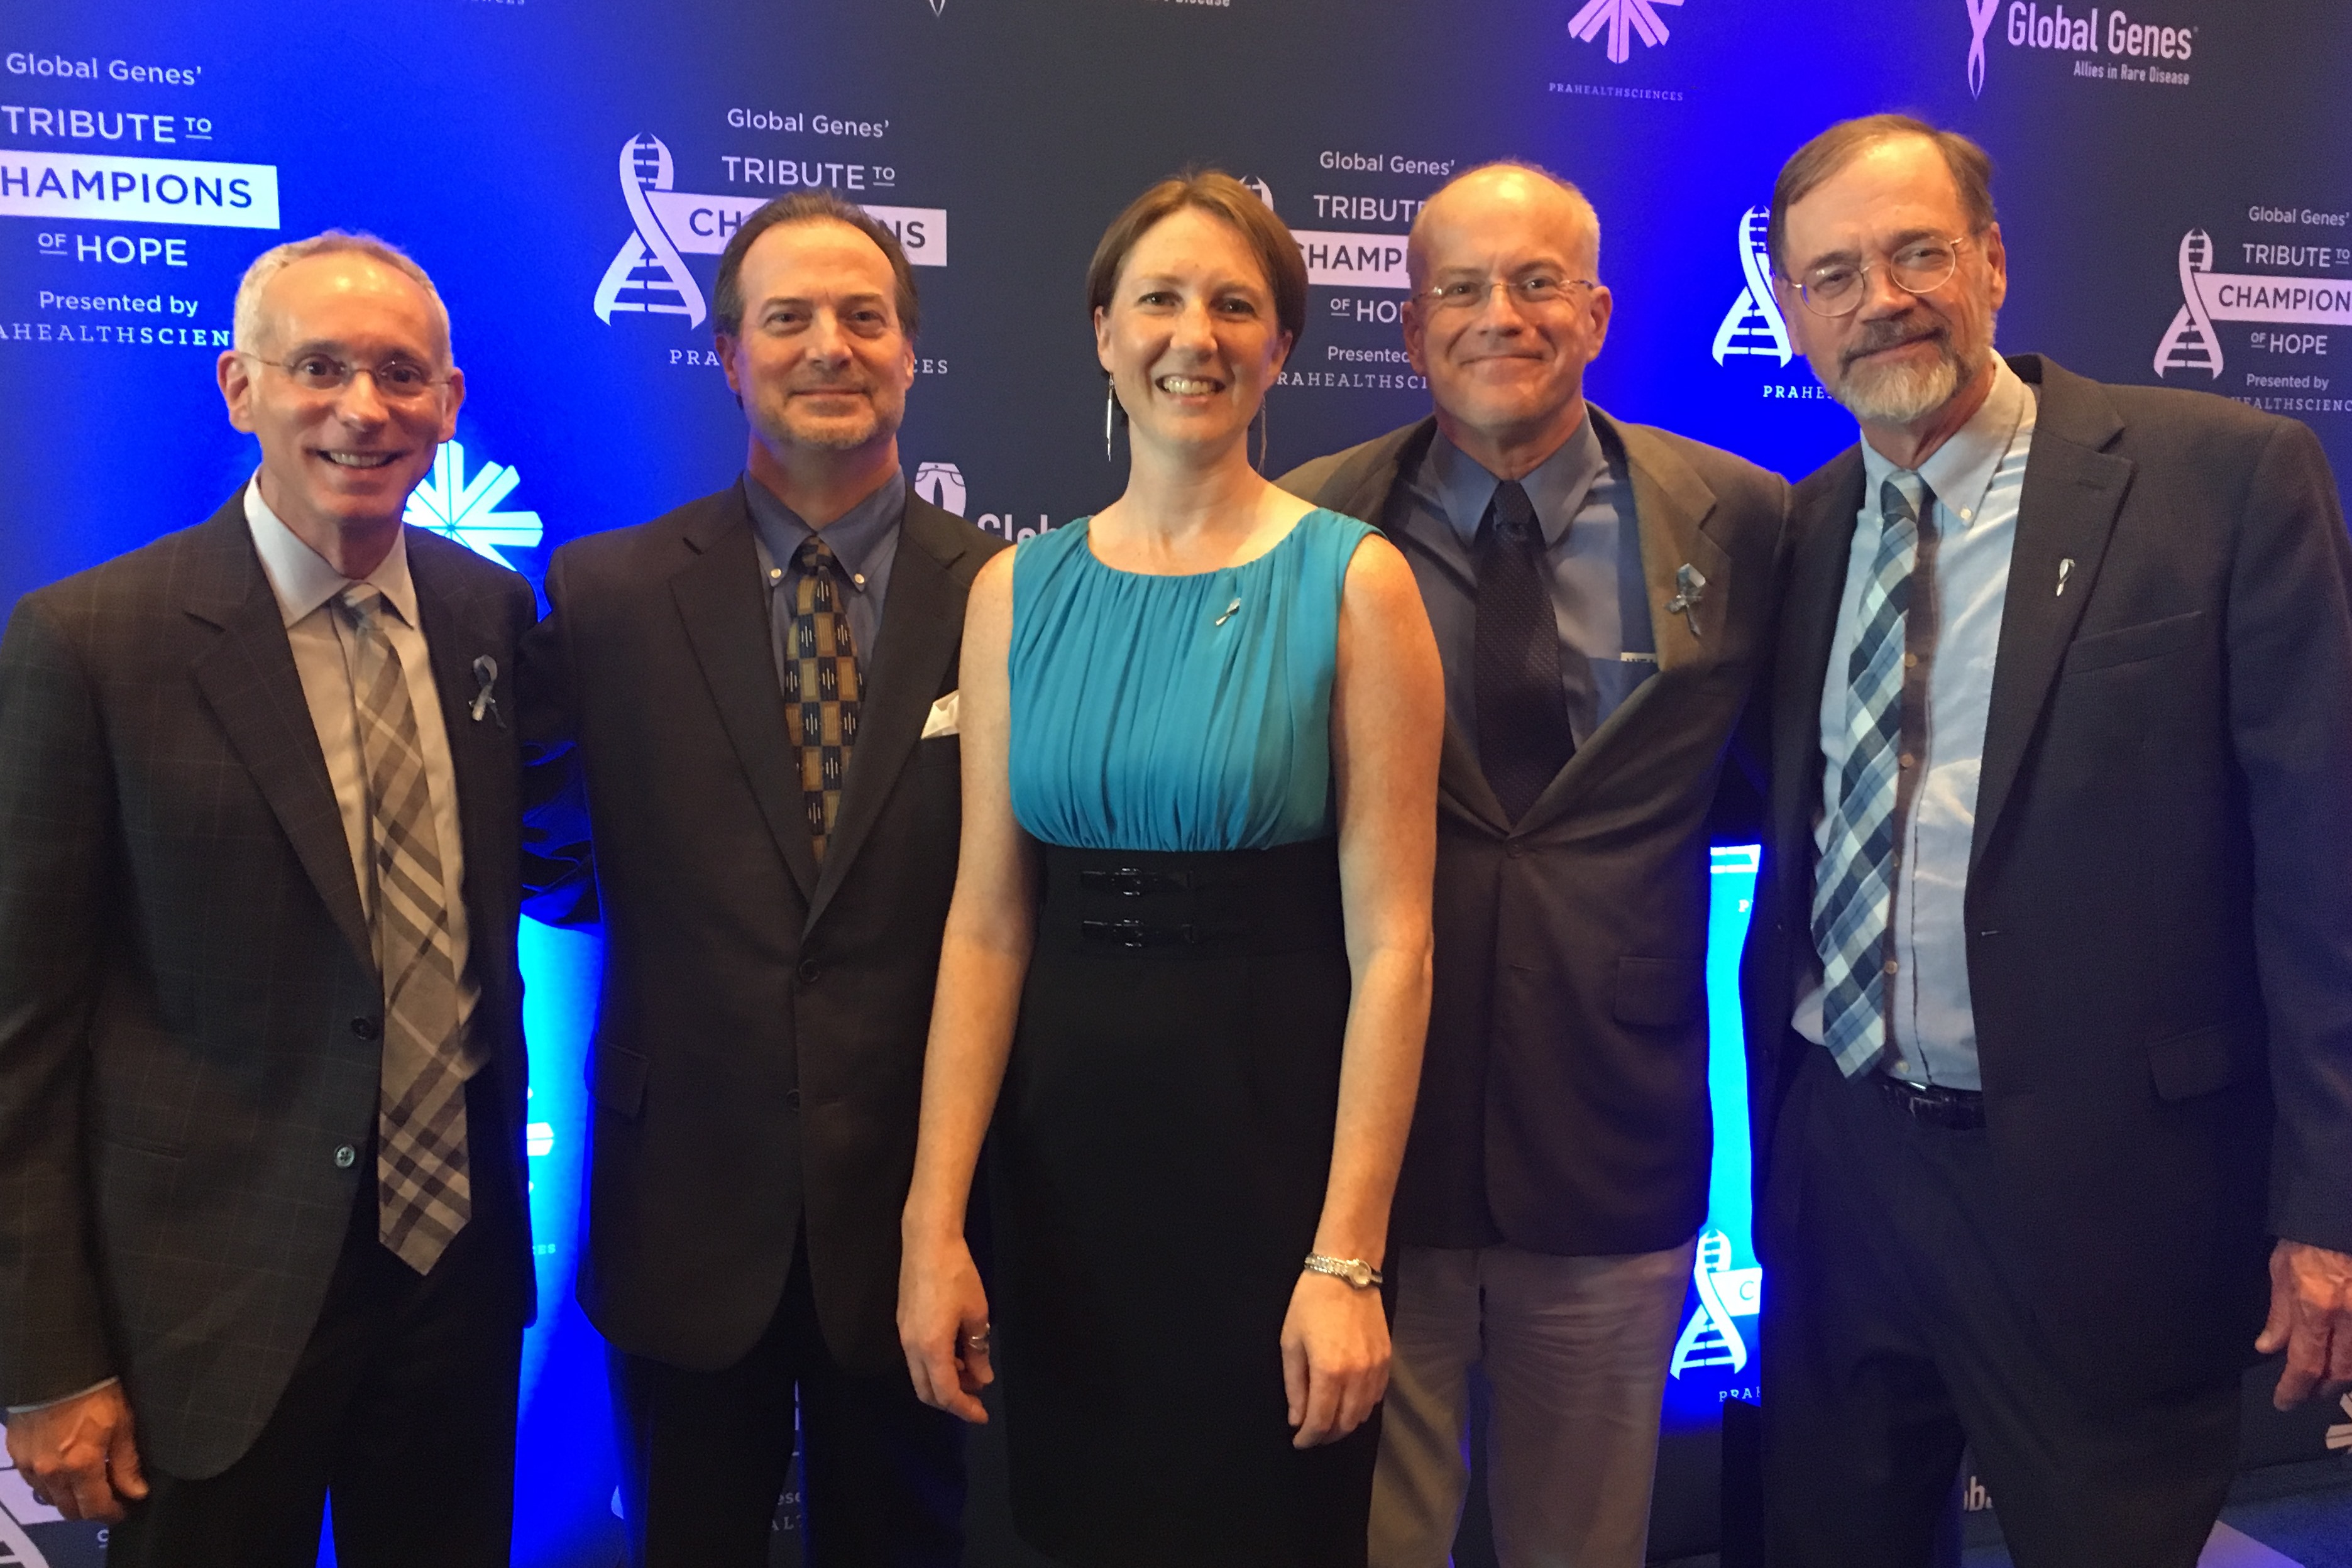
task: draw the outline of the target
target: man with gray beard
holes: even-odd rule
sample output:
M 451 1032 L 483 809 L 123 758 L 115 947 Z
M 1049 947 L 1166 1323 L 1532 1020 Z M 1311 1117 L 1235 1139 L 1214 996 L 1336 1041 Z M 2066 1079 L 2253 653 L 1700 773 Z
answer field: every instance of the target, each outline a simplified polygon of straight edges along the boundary
M 1927 1563 L 1964 1445 L 1971 1447 L 2018 1563 L 2189 1568 L 2210 1534 L 2235 1463 L 2242 1372 L 2260 1355 L 2285 1352 L 2273 1398 L 2284 1408 L 2352 1375 L 2352 838 L 2320 831 L 2352 796 L 2352 546 L 2323 452 L 2309 428 L 2210 394 L 2092 383 L 2042 358 L 1992 352 L 2007 266 L 1982 149 L 1918 120 L 1887 114 L 1832 126 L 1790 159 L 1774 189 L 1769 237 L 1784 317 L 1822 382 L 1858 419 L 1863 441 L 1796 489 L 1792 570 L 1770 690 L 1771 803 L 1743 987 L 1754 1095 L 1759 1244 L 1769 1274 L 1762 1354 L 1769 1531 L 1778 1564 L 1904 1568 Z

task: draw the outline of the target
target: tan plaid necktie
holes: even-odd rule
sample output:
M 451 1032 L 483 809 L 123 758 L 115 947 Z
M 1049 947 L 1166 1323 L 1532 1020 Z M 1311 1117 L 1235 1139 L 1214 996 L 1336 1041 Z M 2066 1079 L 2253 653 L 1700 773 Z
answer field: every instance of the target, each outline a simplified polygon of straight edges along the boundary
M 853 637 L 842 599 L 844 568 L 823 538 L 812 537 L 794 553 L 799 573 L 791 652 L 784 672 L 785 697 L 793 706 L 806 816 L 816 858 L 821 862 L 838 816 L 842 787 L 856 737 L 863 689 Z
M 399 656 L 384 633 L 384 596 L 372 585 L 357 582 L 337 601 L 351 630 L 350 658 L 357 726 L 365 772 L 371 841 L 365 897 L 385 997 L 378 1136 L 378 1239 L 420 1273 L 426 1273 L 471 1216 L 464 1083 L 479 1062 L 469 1061 L 458 1018 L 458 989 L 439 842 L 415 717 Z

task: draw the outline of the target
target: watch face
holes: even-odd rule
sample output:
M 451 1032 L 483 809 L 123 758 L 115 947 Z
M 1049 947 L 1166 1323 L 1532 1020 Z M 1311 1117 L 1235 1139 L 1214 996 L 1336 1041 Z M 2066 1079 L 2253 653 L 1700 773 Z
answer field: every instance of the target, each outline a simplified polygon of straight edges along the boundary
M 1346 1277 L 1350 1284 L 1358 1288 L 1368 1288 L 1370 1283 L 1370 1271 L 1368 1266 L 1359 1262 L 1348 1269 Z

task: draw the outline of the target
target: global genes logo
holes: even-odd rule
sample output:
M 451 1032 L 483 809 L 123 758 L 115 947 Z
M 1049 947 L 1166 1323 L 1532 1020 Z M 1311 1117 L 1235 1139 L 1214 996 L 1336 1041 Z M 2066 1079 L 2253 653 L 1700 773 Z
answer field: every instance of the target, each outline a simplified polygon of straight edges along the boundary
M 2197 27 L 2137 22 L 2123 8 L 2093 7 L 2070 13 L 2063 3 L 2045 9 L 2033 0 L 1963 0 L 1971 31 L 1965 69 L 1972 96 L 1981 97 L 1987 75 L 1987 43 L 1997 22 L 2005 19 L 2005 37 L 2010 47 L 2077 54 L 2074 76 L 2184 87 L 2191 79 L 2185 70 L 2168 68 L 2168 63 L 2181 64 L 2192 58 Z
M 1665 44 L 1672 35 L 1656 7 L 1663 5 L 1679 7 L 1685 0 L 1588 0 L 1568 23 L 1568 32 L 1580 42 L 1591 42 L 1605 30 L 1607 34 L 1606 57 L 1613 64 L 1623 64 L 1630 57 L 1630 39 L 1637 36 L 1647 47 Z
M 709 313 L 703 293 L 683 258 L 686 254 L 719 255 L 744 219 L 772 198 L 761 195 L 706 194 L 677 191 L 673 155 L 661 139 L 645 134 L 623 144 L 618 160 L 619 184 L 633 226 L 604 271 L 593 299 L 597 319 L 610 324 L 615 314 L 683 316 L 689 327 L 699 326 Z M 945 210 L 862 204 L 864 212 L 892 229 L 912 265 L 945 267 L 947 260 L 947 214 Z

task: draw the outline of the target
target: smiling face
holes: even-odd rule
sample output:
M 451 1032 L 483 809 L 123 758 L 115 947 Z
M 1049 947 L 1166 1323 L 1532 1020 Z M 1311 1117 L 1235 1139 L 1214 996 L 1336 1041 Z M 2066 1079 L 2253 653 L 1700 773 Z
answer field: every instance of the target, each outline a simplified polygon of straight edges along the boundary
M 438 444 L 453 435 L 464 392 L 463 374 L 447 366 L 448 348 L 440 319 L 422 287 L 406 276 L 360 252 L 331 252 L 293 261 L 267 280 L 259 298 L 259 330 L 250 351 L 224 354 L 217 373 L 233 427 L 257 435 L 262 450 L 261 497 L 295 534 L 315 544 L 341 534 L 375 530 L 398 520 L 410 493 L 429 471 Z M 340 361 L 372 371 L 397 362 L 422 369 L 432 381 L 415 397 L 390 397 L 373 373 L 354 373 L 340 390 L 309 391 L 284 367 L 314 359 Z
M 1481 450 L 1557 447 L 1583 418 L 1581 375 L 1604 344 L 1612 302 L 1606 287 L 1576 286 L 1568 280 L 1595 280 L 1598 246 L 1584 209 L 1559 185 L 1528 171 L 1504 167 L 1475 172 L 1443 190 L 1421 213 L 1413 232 L 1410 261 L 1414 294 L 1404 313 L 1404 342 L 1414 368 L 1428 379 L 1440 422 L 1449 438 L 1486 461 Z M 1484 296 L 1470 307 L 1433 308 L 1426 291 L 1449 284 L 1487 285 Z M 1549 304 L 1529 305 L 1510 287 L 1540 277 L 1569 285 Z
M 716 338 L 725 372 L 762 444 L 782 461 L 797 450 L 841 453 L 895 443 L 914 375 L 915 355 L 896 310 L 896 277 L 887 257 L 870 238 L 845 223 L 823 219 L 780 224 L 761 234 L 744 256 L 740 277 L 744 308 L 740 334 Z
M 1905 136 L 1876 142 L 1788 208 L 1781 263 L 1797 280 L 1824 267 L 1868 267 L 1861 301 L 1853 313 L 1831 319 L 1813 312 L 1788 277 L 1775 279 L 1784 318 L 1822 385 L 1866 425 L 1909 427 L 1932 423 L 1959 394 L 1990 372 L 1996 318 L 2006 293 L 2005 255 L 1997 224 L 1963 241 L 1951 277 L 1926 293 L 1911 294 L 1892 281 L 1888 258 L 1913 242 L 1969 237 L 1971 225 L 1959 190 L 1937 147 L 1923 137 Z
M 1245 434 L 1292 344 L 1277 325 L 1273 291 L 1255 251 L 1237 228 L 1201 208 L 1181 207 L 1140 235 L 1127 254 L 1107 307 L 1094 313 L 1098 358 L 1132 423 L 1132 439 L 1167 446 L 1217 450 Z

